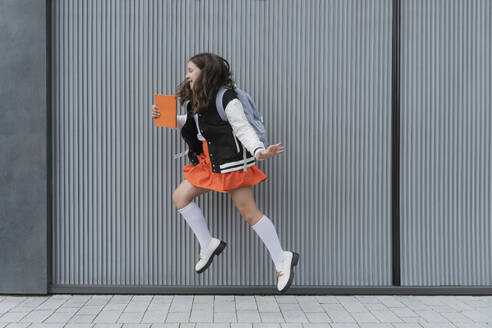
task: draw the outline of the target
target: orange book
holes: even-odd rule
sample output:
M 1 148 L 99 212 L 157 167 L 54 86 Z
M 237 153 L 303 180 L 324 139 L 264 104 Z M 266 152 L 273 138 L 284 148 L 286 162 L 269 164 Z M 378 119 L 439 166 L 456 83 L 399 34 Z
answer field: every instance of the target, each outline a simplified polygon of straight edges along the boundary
M 174 95 L 165 95 L 155 94 L 155 105 L 160 112 L 160 116 L 154 120 L 154 126 L 168 127 L 177 128 L 177 97 Z

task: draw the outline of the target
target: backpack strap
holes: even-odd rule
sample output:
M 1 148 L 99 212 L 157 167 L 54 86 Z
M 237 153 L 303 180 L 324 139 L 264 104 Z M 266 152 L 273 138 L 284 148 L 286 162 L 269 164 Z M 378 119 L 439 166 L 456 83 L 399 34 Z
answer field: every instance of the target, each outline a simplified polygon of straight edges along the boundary
M 227 89 L 225 86 L 222 86 L 218 91 L 216 97 L 216 106 L 218 113 L 222 120 L 227 121 L 227 114 L 226 116 L 225 110 L 223 106 L 223 96 Z

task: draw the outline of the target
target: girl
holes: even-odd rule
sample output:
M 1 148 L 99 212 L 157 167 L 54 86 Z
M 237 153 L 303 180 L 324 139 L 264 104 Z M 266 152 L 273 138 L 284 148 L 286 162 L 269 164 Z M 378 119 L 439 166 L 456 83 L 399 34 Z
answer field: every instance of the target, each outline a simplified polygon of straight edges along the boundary
M 270 219 L 259 210 L 254 199 L 253 186 L 265 180 L 267 176 L 255 165 L 256 160 L 264 160 L 281 154 L 285 148 L 279 143 L 265 148 L 246 118 L 243 107 L 236 94 L 229 64 L 224 58 L 211 53 L 202 53 L 194 56 L 188 60 L 186 78 L 178 87 L 177 95 L 182 106 L 186 103 L 187 115 L 178 115 L 177 124 L 183 138 L 189 147 L 188 156 L 191 162 L 183 167 L 184 179 L 173 193 L 173 202 L 192 230 L 199 241 L 201 250 L 195 269 L 198 273 L 204 272 L 210 265 L 215 255 L 219 255 L 226 246 L 225 242 L 211 236 L 201 210 L 193 200 L 197 196 L 212 190 L 224 193 L 229 193 L 235 205 L 246 222 L 259 236 L 266 246 L 275 265 L 278 279 L 277 288 L 283 294 L 290 286 L 294 275 L 293 268 L 298 262 L 299 254 L 282 249 L 277 233 Z M 227 117 L 227 121 L 222 120 L 216 108 L 216 94 L 221 87 L 227 87 L 222 100 Z M 153 118 L 160 117 L 159 110 L 153 105 Z

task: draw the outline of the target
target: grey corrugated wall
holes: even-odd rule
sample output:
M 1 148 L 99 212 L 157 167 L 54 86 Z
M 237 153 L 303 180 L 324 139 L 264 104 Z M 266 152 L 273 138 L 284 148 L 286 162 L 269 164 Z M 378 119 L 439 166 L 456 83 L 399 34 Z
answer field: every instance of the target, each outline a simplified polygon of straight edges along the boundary
M 492 86 L 492 1 L 486 0 L 467 1 L 463 0 L 402 0 L 401 53 L 401 204 L 402 285 L 412 286 L 445 285 L 492 285 L 492 189 L 492 132 L 492 100 L 491 96 Z
M 181 170 L 187 159 L 173 160 L 171 155 L 186 148 L 177 131 L 154 127 L 150 112 L 154 93 L 171 94 L 184 77 L 187 58 L 196 53 L 210 50 L 230 60 L 238 85 L 250 93 L 263 113 L 271 142 L 283 141 L 286 152 L 278 157 L 258 164 L 270 178 L 256 187 L 255 194 L 260 208 L 275 224 L 284 248 L 301 254 L 294 285 L 391 285 L 390 154 L 391 1 L 245 1 L 59 1 L 53 1 L 53 91 L 54 255 L 53 285 L 273 285 L 277 279 L 268 252 L 256 234 L 240 217 L 228 196 L 214 192 L 196 199 L 207 217 L 212 234 L 228 241 L 228 247 L 208 271 L 198 276 L 194 271 L 199 244 L 172 204 L 172 192 L 184 177 Z

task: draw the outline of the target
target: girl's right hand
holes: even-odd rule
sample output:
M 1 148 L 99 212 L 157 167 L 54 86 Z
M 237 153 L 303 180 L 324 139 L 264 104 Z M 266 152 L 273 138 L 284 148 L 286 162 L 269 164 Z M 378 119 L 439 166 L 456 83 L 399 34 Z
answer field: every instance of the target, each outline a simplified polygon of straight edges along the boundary
M 152 107 L 152 116 L 154 119 L 159 117 L 160 116 L 160 112 L 157 107 L 153 104 Z

